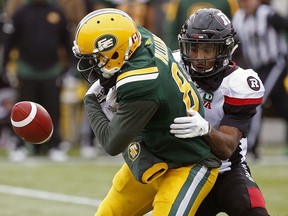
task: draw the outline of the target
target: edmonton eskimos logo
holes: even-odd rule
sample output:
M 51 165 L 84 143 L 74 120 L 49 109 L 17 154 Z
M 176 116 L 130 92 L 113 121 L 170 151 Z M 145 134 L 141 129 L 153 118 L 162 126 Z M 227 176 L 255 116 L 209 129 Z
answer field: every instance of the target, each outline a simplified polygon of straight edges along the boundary
M 95 47 L 101 51 L 107 51 L 111 49 L 116 45 L 117 41 L 116 37 L 112 35 L 104 35 L 100 37 L 96 40 L 95 45 Z
M 140 143 L 138 142 L 133 142 L 129 144 L 128 149 L 128 156 L 131 161 L 133 161 L 137 159 L 141 151 Z

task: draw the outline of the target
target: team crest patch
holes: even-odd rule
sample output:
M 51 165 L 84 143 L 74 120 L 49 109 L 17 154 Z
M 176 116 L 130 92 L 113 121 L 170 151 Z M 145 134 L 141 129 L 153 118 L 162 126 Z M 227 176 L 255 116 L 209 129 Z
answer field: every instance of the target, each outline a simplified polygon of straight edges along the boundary
M 258 79 L 252 76 L 249 76 L 247 79 L 248 86 L 252 89 L 252 90 L 257 91 L 260 89 L 260 83 Z
M 115 36 L 107 34 L 108 35 L 103 35 L 96 40 L 95 45 L 96 48 L 100 50 L 98 51 L 108 51 L 112 49 L 116 46 L 117 40 Z
M 133 142 L 129 144 L 128 149 L 128 156 L 131 161 L 135 161 L 138 157 L 140 154 L 141 150 L 140 143 L 138 142 Z

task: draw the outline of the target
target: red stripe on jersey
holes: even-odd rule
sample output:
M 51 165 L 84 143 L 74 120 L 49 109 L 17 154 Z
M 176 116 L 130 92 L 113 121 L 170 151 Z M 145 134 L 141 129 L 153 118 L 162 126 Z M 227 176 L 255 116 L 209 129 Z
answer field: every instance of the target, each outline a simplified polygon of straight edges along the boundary
M 267 209 L 266 208 L 264 198 L 260 190 L 258 189 L 260 188 L 248 188 L 249 195 L 251 204 L 251 208 L 256 208 L 258 207 Z
M 244 98 L 246 99 L 240 98 L 242 99 L 238 98 L 234 98 L 226 96 L 224 96 L 225 103 L 232 105 L 238 106 L 247 105 L 258 105 L 262 103 L 262 97 L 260 98 Z

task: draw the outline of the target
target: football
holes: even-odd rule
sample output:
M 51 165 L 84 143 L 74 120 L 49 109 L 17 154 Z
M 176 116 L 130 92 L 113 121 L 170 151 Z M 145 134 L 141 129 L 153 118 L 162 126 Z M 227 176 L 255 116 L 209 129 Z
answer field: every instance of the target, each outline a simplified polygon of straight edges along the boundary
M 41 144 L 49 141 L 53 133 L 53 129 L 54 129 L 52 120 L 49 114 L 45 108 L 39 104 L 34 102 L 27 101 L 23 101 L 15 104 L 12 108 L 10 117 L 13 129 L 17 136 L 27 142 L 34 144 Z

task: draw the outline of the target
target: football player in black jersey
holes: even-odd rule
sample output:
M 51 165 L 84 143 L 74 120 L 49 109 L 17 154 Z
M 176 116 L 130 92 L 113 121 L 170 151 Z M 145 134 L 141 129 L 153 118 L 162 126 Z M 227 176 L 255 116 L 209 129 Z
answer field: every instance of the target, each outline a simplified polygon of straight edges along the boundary
M 202 97 L 205 113 L 205 119 L 199 120 L 199 114 L 193 110 L 188 111 L 189 117 L 184 117 L 176 118 L 171 126 L 171 131 L 176 137 L 185 139 L 194 137 L 196 135 L 195 130 L 200 121 L 207 121 L 213 126 L 208 136 L 204 134 L 203 139 L 211 148 L 213 153 L 223 160 L 220 168 L 219 175 L 212 190 L 204 200 L 197 211 L 196 216 L 215 216 L 220 212 L 224 212 L 229 215 L 238 216 L 266 216 L 268 215 L 262 193 L 256 183 L 251 176 L 249 168 L 245 160 L 245 156 L 247 152 L 247 134 L 250 123 L 253 116 L 256 112 L 256 107 L 261 104 L 264 93 L 264 88 L 262 83 L 257 74 L 251 69 L 245 70 L 236 65 L 231 59 L 233 52 L 237 47 L 236 34 L 230 20 L 220 10 L 216 9 L 207 8 L 201 9 L 192 14 L 185 22 L 178 37 L 179 40 L 180 50 L 173 53 L 174 57 L 187 72 L 195 83 L 199 93 Z

